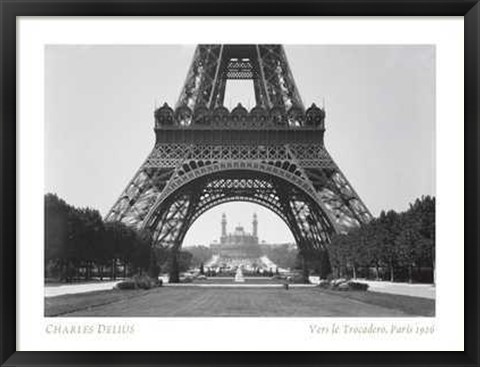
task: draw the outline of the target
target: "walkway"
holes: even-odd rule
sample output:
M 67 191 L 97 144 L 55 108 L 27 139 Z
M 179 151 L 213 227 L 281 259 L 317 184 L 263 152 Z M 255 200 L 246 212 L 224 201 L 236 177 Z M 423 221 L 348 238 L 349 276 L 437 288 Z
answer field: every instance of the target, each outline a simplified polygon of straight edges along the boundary
M 432 284 L 420 284 L 398 283 L 382 281 L 378 281 L 362 280 L 359 279 L 360 282 L 368 283 L 370 291 L 393 294 L 405 295 L 409 296 L 426 298 L 431 299 L 435 299 L 436 287 Z
M 435 299 L 435 286 L 431 284 L 419 284 L 397 283 L 382 281 L 374 281 L 358 279 L 358 281 L 369 284 L 369 291 L 376 292 L 402 295 L 432 299 Z M 283 282 L 279 281 L 271 281 L 267 278 L 246 278 L 246 283 L 235 283 L 232 278 L 214 277 L 205 282 L 171 284 L 165 283 L 163 284 L 168 287 L 220 288 L 283 288 Z M 119 281 L 109 281 L 105 282 L 101 282 L 52 286 L 45 286 L 45 297 L 53 297 L 68 294 L 73 294 L 112 289 Z M 305 284 L 290 284 L 290 288 L 296 288 L 315 287 L 315 284 L 303 285 Z
M 186 283 L 164 284 L 164 287 L 191 287 L 195 288 L 199 287 L 210 288 L 280 288 L 284 288 L 283 284 L 275 283 L 236 283 L 232 282 L 230 283 Z M 289 288 L 311 288 L 316 287 L 316 284 L 289 284 Z
M 46 285 L 44 289 L 45 297 L 53 297 L 68 294 L 73 294 L 112 289 L 119 281 L 108 281 L 104 282 L 97 282 L 78 284 L 54 285 Z

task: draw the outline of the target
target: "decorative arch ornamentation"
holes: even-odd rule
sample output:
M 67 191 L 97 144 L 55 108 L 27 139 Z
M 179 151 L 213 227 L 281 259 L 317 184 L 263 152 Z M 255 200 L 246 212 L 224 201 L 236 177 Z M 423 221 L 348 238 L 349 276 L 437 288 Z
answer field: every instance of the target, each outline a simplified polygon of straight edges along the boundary
M 331 218 L 327 209 L 319 199 L 313 187 L 308 180 L 303 179 L 297 175 L 279 167 L 265 163 L 255 162 L 234 161 L 228 162 L 216 162 L 190 171 L 176 177 L 164 188 L 162 192 L 157 198 L 155 203 L 151 208 L 145 219 L 144 223 L 148 222 L 152 216 L 158 209 L 161 204 L 174 192 L 183 186 L 201 177 L 215 173 L 226 172 L 232 170 L 242 170 L 261 173 L 275 176 L 286 181 L 304 191 L 326 214 L 330 222 L 335 228 L 335 220 Z

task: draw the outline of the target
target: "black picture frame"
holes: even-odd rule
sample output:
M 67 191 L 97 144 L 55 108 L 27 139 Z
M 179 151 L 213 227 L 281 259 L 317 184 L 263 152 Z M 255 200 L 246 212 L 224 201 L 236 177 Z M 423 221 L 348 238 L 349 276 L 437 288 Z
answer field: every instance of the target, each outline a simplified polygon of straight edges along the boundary
M 1 24 L 1 148 L 0 152 L 1 182 L 0 204 L 1 208 L 0 234 L 1 281 L 0 292 L 1 303 L 0 322 L 0 361 L 2 366 L 91 366 L 95 365 L 104 366 L 124 365 L 129 366 L 259 366 L 336 365 L 452 365 L 479 366 L 479 294 L 478 209 L 479 73 L 479 61 L 480 5 L 477 0 L 366 1 L 362 0 L 282 0 L 278 1 L 268 0 L 115 0 L 109 1 L 57 0 L 38 0 L 22 1 L 0 0 Z M 17 184 L 16 165 L 16 17 L 23 16 L 193 16 L 374 16 L 463 16 L 465 31 L 465 119 L 464 123 L 465 139 L 465 251 L 465 336 L 465 350 L 460 352 L 241 352 L 16 352 L 16 188 Z M 452 121 L 452 128 L 462 121 Z

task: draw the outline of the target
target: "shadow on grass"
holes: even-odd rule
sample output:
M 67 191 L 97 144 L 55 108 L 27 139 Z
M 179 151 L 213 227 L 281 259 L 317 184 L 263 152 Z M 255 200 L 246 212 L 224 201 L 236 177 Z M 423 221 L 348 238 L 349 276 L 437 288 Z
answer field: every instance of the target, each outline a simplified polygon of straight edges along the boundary
M 98 291 L 75 294 L 71 294 L 45 298 L 45 317 L 50 317 L 59 316 L 73 312 L 88 309 L 94 307 L 106 305 L 119 301 L 124 300 L 145 294 L 148 291 L 142 290 L 102 290 Z

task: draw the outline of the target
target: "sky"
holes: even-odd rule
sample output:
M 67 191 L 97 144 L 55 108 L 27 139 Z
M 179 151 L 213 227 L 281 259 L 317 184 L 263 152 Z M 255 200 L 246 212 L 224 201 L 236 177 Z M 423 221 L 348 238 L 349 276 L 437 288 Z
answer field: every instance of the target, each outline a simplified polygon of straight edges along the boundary
M 296 84 L 306 108 L 313 102 L 326 108 L 325 147 L 375 217 L 382 210 L 405 210 L 411 202 L 423 195 L 435 195 L 435 50 L 434 46 L 408 45 L 383 46 L 286 45 L 285 49 Z M 54 45 L 45 48 L 45 192 L 54 192 L 73 206 L 97 208 L 102 215 L 106 214 L 154 146 L 153 118 L 154 108 L 166 102 L 174 106 L 184 82 L 194 51 L 194 45 L 110 46 L 70 46 Z M 228 203 L 213 208 L 201 216 L 188 231 L 183 245 L 207 245 L 219 237 L 221 213 L 226 212 L 229 232 L 240 223 L 250 232 L 253 212 L 258 214 L 260 239 L 270 243 L 294 242 L 290 231 L 280 218 L 267 209 L 251 203 Z M 232 108 L 239 101 L 252 108 L 251 82 L 233 83 L 227 85 L 225 105 Z

